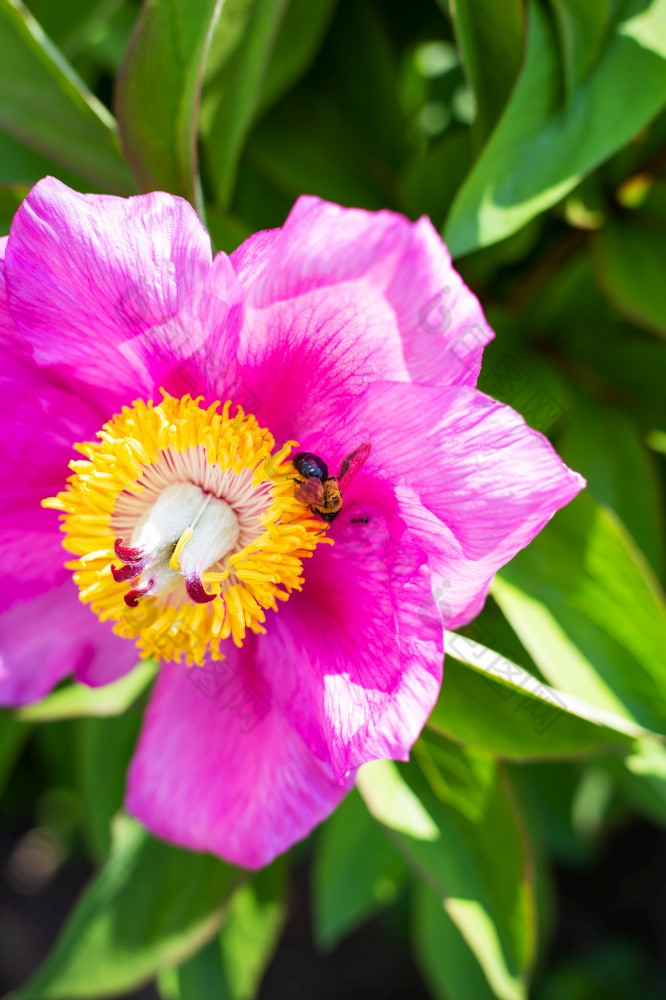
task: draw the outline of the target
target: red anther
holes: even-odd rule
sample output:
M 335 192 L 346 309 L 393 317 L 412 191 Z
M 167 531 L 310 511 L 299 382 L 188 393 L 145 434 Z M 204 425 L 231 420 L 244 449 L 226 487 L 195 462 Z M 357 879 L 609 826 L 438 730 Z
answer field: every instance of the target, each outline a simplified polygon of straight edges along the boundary
M 141 573 L 144 567 L 144 564 L 127 564 L 118 569 L 115 565 L 111 565 L 111 573 L 115 582 L 121 583 L 137 578 Z
M 140 562 L 144 555 L 144 554 L 140 548 L 124 546 L 121 539 L 116 539 L 114 543 L 114 550 L 119 559 L 124 563 L 133 564 Z
M 186 588 L 188 595 L 195 603 L 202 604 L 211 602 L 216 598 L 217 594 L 207 594 L 200 579 L 196 578 L 191 578 L 186 581 Z
M 144 596 L 149 593 L 149 592 L 155 581 L 151 579 L 148 584 L 141 588 L 134 588 L 124 595 L 124 600 L 127 606 L 132 608 L 138 606 L 138 598 Z

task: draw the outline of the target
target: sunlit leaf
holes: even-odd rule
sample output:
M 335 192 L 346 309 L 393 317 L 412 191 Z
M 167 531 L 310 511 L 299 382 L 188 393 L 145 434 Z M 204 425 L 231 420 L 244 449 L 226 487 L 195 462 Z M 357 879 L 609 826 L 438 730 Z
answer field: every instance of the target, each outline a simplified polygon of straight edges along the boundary
M 666 666 L 663 654 L 666 643 L 666 612 L 660 587 L 639 551 L 617 517 L 584 494 L 558 513 L 550 525 L 497 576 L 492 593 L 542 673 L 560 690 L 565 690 L 598 707 L 608 709 L 659 733 L 666 728 Z
M 157 665 L 151 661 L 144 661 L 128 674 L 116 681 L 101 687 L 94 688 L 84 684 L 72 683 L 54 692 L 42 701 L 18 710 L 18 717 L 22 720 L 30 722 L 47 722 L 81 716 L 112 716 L 121 714 L 133 703 L 152 681 L 157 671 Z
M 490 758 L 443 743 L 434 746 L 422 741 L 414 748 L 412 763 L 399 765 L 385 760 L 363 766 L 358 775 L 358 787 L 371 813 L 385 826 L 412 867 L 435 892 L 479 962 L 490 985 L 500 1000 L 523 1000 L 534 947 L 534 911 L 528 846 L 502 771 Z
M 430 728 L 462 742 L 514 760 L 549 758 L 607 750 L 627 745 L 642 734 L 639 727 L 634 727 L 621 717 L 615 718 L 550 687 L 501 654 L 461 635 L 447 633 L 445 675 L 441 693 L 428 722 Z
M 357 793 L 353 791 L 341 804 L 324 826 L 319 839 L 313 879 L 315 933 L 318 941 L 323 947 L 331 947 L 380 908 L 395 899 L 406 873 L 405 862 L 380 827 L 368 812 Z
M 235 892 L 230 901 L 223 929 L 205 948 L 178 968 L 166 971 L 160 978 L 160 989 L 165 1000 L 200 1000 L 207 997 L 216 1000 L 252 1000 L 257 996 L 261 980 L 276 946 L 286 915 L 286 886 L 284 861 L 279 859 L 270 866 L 258 872 Z
M 222 932 L 220 942 L 225 979 L 230 1000 L 252 1000 L 257 994 L 261 979 L 276 946 L 286 917 L 286 893 L 285 866 L 282 860 L 278 860 L 269 867 L 255 875 L 251 882 L 237 890 L 231 902 L 228 919 Z M 201 995 L 193 992 L 192 1000 Z
M 202 946 L 219 928 L 224 916 L 225 903 L 243 876 L 240 871 L 209 855 L 183 851 L 154 839 L 141 827 L 127 817 L 119 817 L 115 826 L 114 848 L 108 863 L 80 898 L 49 958 L 35 976 L 19 993 L 20 1000 L 89 998 L 111 996 L 135 988 L 152 977 L 160 968 L 185 959 Z
M 415 890 L 413 909 L 413 944 L 415 955 L 436 1000 L 495 1000 L 496 994 L 491 989 L 473 953 L 436 893 L 423 882 Z
M 520 228 L 538 213 L 559 201 L 589 171 L 627 142 L 658 113 L 666 99 L 666 0 L 624 0 L 597 64 L 562 105 L 557 41 L 545 13 L 535 1 L 529 5 L 526 60 L 508 106 L 477 162 L 459 192 L 445 226 L 444 235 L 454 257 L 496 242 Z

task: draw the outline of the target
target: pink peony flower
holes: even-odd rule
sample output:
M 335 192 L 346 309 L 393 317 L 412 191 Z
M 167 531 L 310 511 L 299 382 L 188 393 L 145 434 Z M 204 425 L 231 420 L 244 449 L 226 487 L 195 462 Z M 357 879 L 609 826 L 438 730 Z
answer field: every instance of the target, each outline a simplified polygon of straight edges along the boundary
M 482 607 L 492 577 L 584 484 L 520 416 L 475 389 L 484 344 L 493 337 L 476 300 L 453 269 L 445 247 L 427 219 L 413 224 L 398 215 L 344 209 L 307 196 L 299 199 L 282 229 L 255 234 L 230 256 L 212 255 L 208 235 L 188 203 L 160 192 L 128 199 L 79 194 L 48 178 L 36 185 L 19 210 L 3 247 L 1 276 L 3 517 L 0 699 L 6 706 L 35 701 L 70 672 L 90 686 L 112 682 L 134 666 L 138 654 L 163 660 L 128 781 L 127 808 L 157 834 L 191 848 L 208 850 L 247 867 L 263 865 L 311 830 L 346 794 L 358 765 L 376 758 L 406 759 L 438 695 L 443 663 L 443 628 L 467 623 Z M 311 510 L 322 482 L 304 488 L 292 458 L 298 450 L 318 455 L 334 475 L 347 455 L 367 442 L 372 450 L 345 489 L 340 514 L 327 522 Z M 446 602 L 438 607 L 431 594 L 444 585 Z

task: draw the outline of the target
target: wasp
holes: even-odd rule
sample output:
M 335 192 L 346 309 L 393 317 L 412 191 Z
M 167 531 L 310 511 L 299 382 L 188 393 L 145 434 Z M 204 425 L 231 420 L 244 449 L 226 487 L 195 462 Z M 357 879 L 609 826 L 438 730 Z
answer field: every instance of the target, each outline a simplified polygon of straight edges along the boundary
M 298 480 L 297 494 L 309 507 L 312 512 L 327 522 L 331 522 L 339 515 L 343 502 L 343 494 L 353 478 L 365 462 L 371 450 L 371 443 L 364 443 L 344 458 L 336 476 L 330 476 L 327 464 L 319 456 L 309 452 L 297 453 L 293 458 L 295 469 L 305 480 Z

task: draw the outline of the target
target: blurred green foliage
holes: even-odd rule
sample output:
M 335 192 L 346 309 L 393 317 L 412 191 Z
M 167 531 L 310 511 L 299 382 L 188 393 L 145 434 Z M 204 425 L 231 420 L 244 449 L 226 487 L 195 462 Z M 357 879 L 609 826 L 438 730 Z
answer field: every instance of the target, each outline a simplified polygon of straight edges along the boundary
M 378 763 L 361 771 L 357 790 L 295 856 L 313 858 L 312 899 L 316 940 L 330 949 L 359 924 L 398 901 L 411 915 L 404 931 L 434 997 L 449 1000 L 662 997 L 642 946 L 623 939 L 553 965 L 547 956 L 555 919 L 549 860 L 590 866 L 605 836 L 636 814 L 666 824 L 666 620 L 663 597 L 666 350 L 666 0 L 349 0 L 144 0 L 32 0 L 0 0 L 0 224 L 7 233 L 16 207 L 35 180 L 50 172 L 81 190 L 126 194 L 159 187 L 190 199 L 205 220 L 217 248 L 229 251 L 253 231 L 281 224 L 296 196 L 307 191 L 344 204 L 429 215 L 443 234 L 464 277 L 478 294 L 498 335 L 488 351 L 479 387 L 521 411 L 529 423 L 549 434 L 563 457 L 588 478 L 589 488 L 500 574 L 483 614 L 448 645 L 448 673 L 440 700 L 409 764 Z M 10 825 L 29 799 L 31 821 L 57 844 L 60 862 L 85 851 L 99 867 L 50 957 L 19 997 L 94 997 L 114 994 L 155 978 L 164 1000 L 214 997 L 251 1000 L 280 937 L 288 903 L 288 857 L 254 877 L 155 841 L 120 813 L 126 771 L 152 671 L 146 668 L 104 691 L 65 687 L 34 708 L 0 715 L 0 777 L 9 787 L 0 816 Z

